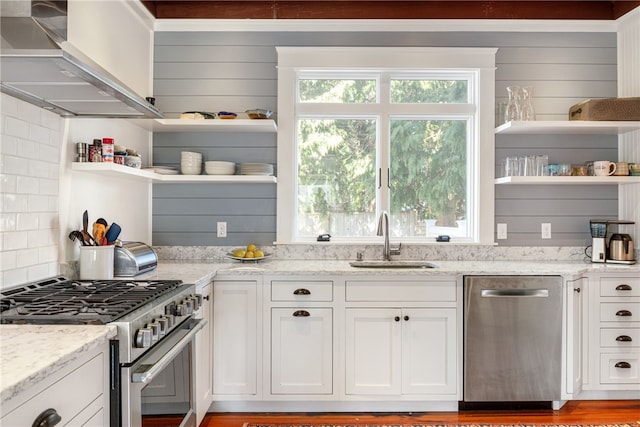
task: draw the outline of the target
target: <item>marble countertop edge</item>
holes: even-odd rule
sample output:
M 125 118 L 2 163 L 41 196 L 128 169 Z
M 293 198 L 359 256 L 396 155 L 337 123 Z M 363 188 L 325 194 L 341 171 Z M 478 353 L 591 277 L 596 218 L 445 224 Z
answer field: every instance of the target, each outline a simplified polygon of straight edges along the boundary
M 115 326 L 107 325 L 0 325 L 0 402 L 5 409 L 12 399 L 19 395 L 29 388 L 73 363 L 84 354 L 93 350 L 116 336 L 117 330 Z

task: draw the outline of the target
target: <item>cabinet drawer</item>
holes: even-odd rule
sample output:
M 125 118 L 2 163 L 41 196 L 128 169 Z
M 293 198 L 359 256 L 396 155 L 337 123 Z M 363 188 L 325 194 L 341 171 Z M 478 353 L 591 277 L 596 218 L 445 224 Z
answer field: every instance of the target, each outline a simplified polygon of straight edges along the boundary
M 333 281 L 304 281 L 294 280 L 290 281 L 284 280 L 273 280 L 271 283 L 271 301 L 333 301 Z
M 62 419 L 63 426 L 83 411 L 102 395 L 105 389 L 104 378 L 104 373 L 107 368 L 104 359 L 105 354 L 101 353 L 35 395 L 11 412 L 3 415 L 0 421 L 1 426 L 25 426 L 32 425 L 37 416 L 49 408 L 55 409 Z
M 600 382 L 603 384 L 635 384 L 640 383 L 640 355 L 636 352 L 634 353 L 606 354 L 601 354 L 600 367 Z
M 640 277 L 635 277 L 631 278 L 602 278 L 600 285 L 600 295 L 608 297 L 628 297 L 633 296 L 637 297 L 640 296 Z
M 626 348 L 636 348 L 640 347 L 640 328 L 602 328 L 600 331 L 600 346 L 603 347 L 623 349 Z
M 420 302 L 456 302 L 456 284 L 455 280 L 404 280 L 395 282 L 385 281 L 346 281 L 346 300 L 350 301 L 377 302 L 375 301 Z
M 640 303 L 622 302 L 609 303 L 605 302 L 600 304 L 600 321 L 605 322 L 623 322 L 627 323 L 634 322 L 640 322 Z

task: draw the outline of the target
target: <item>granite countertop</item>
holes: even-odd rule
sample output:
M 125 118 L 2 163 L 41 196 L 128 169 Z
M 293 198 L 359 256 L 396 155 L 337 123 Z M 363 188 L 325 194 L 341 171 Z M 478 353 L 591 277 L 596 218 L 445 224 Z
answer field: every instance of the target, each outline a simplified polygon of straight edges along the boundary
M 296 260 L 268 259 L 255 263 L 241 263 L 236 260 L 161 260 L 154 271 L 135 277 L 136 280 L 169 279 L 180 279 L 185 283 L 194 283 L 197 287 L 209 283 L 217 274 L 220 278 L 229 275 L 265 275 L 319 274 L 360 275 L 427 276 L 473 274 L 522 274 L 555 274 L 570 276 L 593 272 L 610 273 L 623 272 L 640 274 L 640 265 L 606 265 L 586 263 L 582 261 L 433 261 L 439 267 L 431 269 L 377 269 L 351 267 L 348 260 Z M 71 363 L 84 352 L 92 349 L 116 335 L 116 328 L 111 326 L 43 325 L 0 325 L 0 401 L 4 404 L 24 390 Z
M 94 349 L 117 335 L 116 326 L 92 325 L 0 325 L 0 401 L 3 406 L 25 390 L 72 363 L 86 352 Z
M 502 274 L 524 275 L 531 274 L 546 274 L 575 275 L 591 272 L 600 272 L 613 273 L 620 272 L 640 274 L 640 265 L 595 264 L 579 261 L 432 261 L 439 267 L 431 269 L 403 269 L 355 268 L 350 266 L 348 260 L 272 260 L 268 259 L 257 263 L 241 263 L 236 261 L 216 260 L 161 260 L 156 270 L 139 277 L 162 279 L 181 279 L 186 283 L 202 284 L 212 280 L 213 276 L 223 277 L 227 275 L 260 275 L 317 274 L 364 275 L 373 276 L 377 275 L 434 276 L 441 275 Z

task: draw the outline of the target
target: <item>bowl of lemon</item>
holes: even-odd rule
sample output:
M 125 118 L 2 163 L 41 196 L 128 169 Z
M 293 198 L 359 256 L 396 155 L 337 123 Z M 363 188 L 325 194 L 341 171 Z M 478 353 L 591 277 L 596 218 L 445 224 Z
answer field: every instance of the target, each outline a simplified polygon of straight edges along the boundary
M 254 244 L 248 244 L 246 247 L 236 248 L 227 254 L 229 258 L 243 262 L 257 262 L 271 256 L 271 254 L 265 254 L 265 252 Z

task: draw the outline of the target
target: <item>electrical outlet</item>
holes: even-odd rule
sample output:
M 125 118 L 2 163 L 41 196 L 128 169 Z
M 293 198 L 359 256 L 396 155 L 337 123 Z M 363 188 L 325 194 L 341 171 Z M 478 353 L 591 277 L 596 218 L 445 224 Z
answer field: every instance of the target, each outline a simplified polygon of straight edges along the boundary
M 551 239 L 551 224 L 549 223 L 542 223 L 541 226 L 541 235 L 542 239 Z
M 505 223 L 498 223 L 497 226 L 497 239 L 507 239 L 507 224 Z
M 217 237 L 222 238 L 227 237 L 227 223 L 225 222 L 217 222 Z

